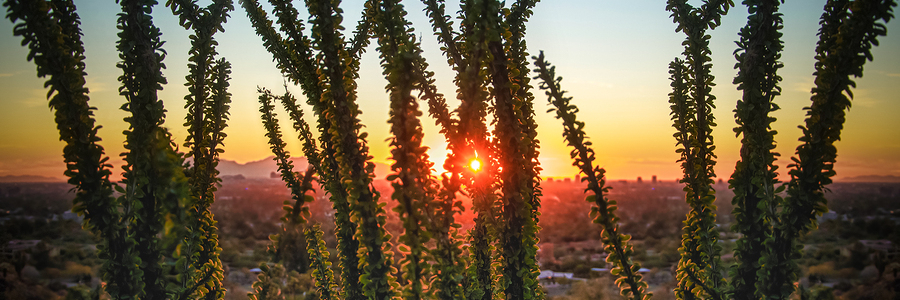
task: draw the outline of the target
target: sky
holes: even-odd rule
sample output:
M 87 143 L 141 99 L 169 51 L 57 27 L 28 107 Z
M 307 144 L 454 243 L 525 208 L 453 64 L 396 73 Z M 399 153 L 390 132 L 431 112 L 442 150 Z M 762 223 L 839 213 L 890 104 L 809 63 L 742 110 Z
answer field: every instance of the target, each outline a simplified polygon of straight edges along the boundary
M 597 156 L 596 164 L 605 168 L 610 179 L 650 178 L 653 174 L 666 181 L 681 177 L 668 101 L 669 85 L 668 64 L 683 51 L 684 34 L 676 32 L 663 0 L 618 1 L 565 0 L 538 2 L 529 23 L 526 38 L 530 53 L 536 56 L 541 49 L 563 78 L 562 85 L 577 106 Z M 12 23 L 7 20 L 0 21 L 0 118 L 0 166 L 0 175 L 35 175 L 63 178 L 62 146 L 51 112 L 48 107 L 42 79 L 37 78 L 34 63 L 25 61 L 27 49 L 20 45 L 21 39 L 12 35 Z M 866 175 L 900 175 L 900 54 L 900 20 L 888 23 L 888 34 L 873 51 L 875 60 L 865 65 L 865 77 L 856 79 L 855 97 L 838 146 L 837 179 Z M 264 159 L 271 155 L 260 119 L 256 90 L 258 86 L 281 92 L 284 81 L 237 2 L 223 33 L 216 34 L 219 53 L 233 64 L 231 117 L 222 158 L 242 163 Z M 812 86 L 816 34 L 824 0 L 806 0 L 783 3 L 785 49 L 782 55 L 783 95 L 775 99 L 781 110 L 774 112 L 777 147 L 782 178 L 786 173 L 785 166 L 796 146 Z M 119 59 L 116 50 L 116 1 L 76 0 L 86 47 L 87 83 L 106 152 L 118 166 L 121 160 L 125 112 L 119 109 L 124 99 L 117 94 L 119 70 L 115 65 Z M 747 9 L 739 4 L 724 17 L 722 25 L 710 33 L 716 102 L 714 136 L 718 178 L 728 179 L 739 156 L 740 140 L 733 134 L 734 122 L 733 110 L 740 95 L 733 84 L 737 31 L 746 24 Z M 189 47 L 188 31 L 180 27 L 169 9 L 159 4 L 153 12 L 154 21 L 163 33 L 167 84 L 160 94 L 168 111 L 166 124 L 179 145 L 187 134 L 183 126 L 186 65 Z M 390 152 L 386 84 L 374 46 L 370 46 L 362 59 L 358 95 L 371 154 L 376 161 L 388 162 Z M 572 177 L 578 172 L 571 164 L 559 121 L 545 111 L 549 107 L 542 91 L 534 89 L 541 154 L 542 177 Z M 436 42 L 420 1 L 405 1 L 408 16 L 422 42 L 424 53 L 442 94 L 455 95 L 454 77 Z M 425 142 L 433 158 L 446 155 L 444 140 L 426 114 L 422 120 L 426 131 Z M 345 27 L 352 31 L 360 15 L 363 0 L 343 1 Z M 285 113 L 279 111 L 289 150 L 296 156 L 302 151 Z M 447 1 L 448 12 L 456 12 L 458 4 Z M 300 87 L 288 86 L 295 95 L 301 95 Z M 459 102 L 449 99 L 451 109 Z

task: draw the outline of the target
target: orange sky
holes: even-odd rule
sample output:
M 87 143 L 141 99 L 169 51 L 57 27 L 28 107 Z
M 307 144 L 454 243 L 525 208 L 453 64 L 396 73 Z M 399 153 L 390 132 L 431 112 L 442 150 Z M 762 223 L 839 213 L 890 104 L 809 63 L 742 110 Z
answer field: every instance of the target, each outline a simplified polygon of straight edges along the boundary
M 658 176 L 666 180 L 680 177 L 668 106 L 669 83 L 666 65 L 682 51 L 683 34 L 673 32 L 675 27 L 661 1 L 583 1 L 539 2 L 528 26 L 527 42 L 532 55 L 543 49 L 563 79 L 563 86 L 581 110 L 579 118 L 587 123 L 586 129 L 597 153 L 597 164 L 606 168 L 611 179 Z M 0 176 L 29 174 L 63 178 L 62 146 L 46 101 L 43 80 L 35 77 L 35 65 L 24 60 L 28 50 L 18 45 L 22 39 L 12 36 L 12 24 L 7 20 L 0 23 L 0 90 L 0 126 L 7 129 L 0 133 Z M 875 61 L 865 65 L 865 78 L 857 80 L 856 97 L 838 147 L 837 178 L 872 174 L 900 176 L 900 86 L 900 21 L 888 25 L 888 34 L 874 51 Z M 259 117 L 256 86 L 279 90 L 284 81 L 241 10 L 233 12 L 225 33 L 218 36 L 219 52 L 233 64 L 231 120 L 223 158 L 245 163 L 271 156 Z M 819 12 L 824 1 L 790 1 L 781 6 L 785 17 L 782 96 L 775 99 L 783 109 L 775 113 L 778 147 L 783 163 L 792 154 L 801 132 L 796 128 L 802 121 L 812 85 L 813 58 Z M 118 96 L 115 14 L 119 8 L 111 1 L 75 1 L 82 17 L 87 56 L 87 80 L 96 114 L 108 155 L 115 160 L 122 149 L 123 112 L 118 109 L 124 99 Z M 732 83 L 736 32 L 746 23 L 746 8 L 736 7 L 712 34 L 713 70 L 718 85 L 713 91 L 717 98 L 715 139 L 719 161 L 715 172 L 727 180 L 738 156 L 739 140 L 732 134 L 734 105 L 739 95 Z M 167 9 L 160 7 L 154 11 L 155 21 L 164 33 L 168 84 L 161 95 L 169 112 L 167 125 L 181 144 L 186 133 L 182 127 L 188 42 L 187 35 Z M 359 99 L 373 157 L 382 162 L 389 157 L 386 94 L 376 51 L 371 47 L 363 58 L 359 91 Z M 534 90 L 544 176 L 573 176 L 575 172 L 562 137 L 562 125 L 545 111 L 548 105 L 542 91 Z M 416 33 L 423 38 L 423 48 L 443 94 L 454 95 L 453 76 L 443 59 L 418 0 L 405 3 Z M 434 148 L 431 157 L 445 154 L 443 140 L 426 115 L 426 143 Z M 353 28 L 361 6 L 361 1 L 344 1 L 345 26 Z M 290 152 L 300 154 L 300 143 L 288 138 Z M 282 120 L 288 137 L 294 137 L 288 122 Z M 290 87 L 295 94 L 300 94 L 300 88 Z M 456 5 L 449 1 L 447 7 L 452 10 Z

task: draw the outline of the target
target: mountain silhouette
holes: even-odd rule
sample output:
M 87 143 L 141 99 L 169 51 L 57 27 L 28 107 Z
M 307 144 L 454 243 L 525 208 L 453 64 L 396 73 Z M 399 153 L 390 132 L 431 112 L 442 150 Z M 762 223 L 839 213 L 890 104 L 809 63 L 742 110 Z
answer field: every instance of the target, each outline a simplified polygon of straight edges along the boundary
M 275 156 L 270 156 L 260 160 L 243 163 L 239 163 L 235 161 L 225 159 L 221 159 L 217 167 L 220 173 L 220 177 L 228 175 L 242 175 L 246 178 L 269 178 L 273 172 L 277 172 L 278 168 L 273 158 Z M 308 166 L 308 160 L 304 157 L 291 157 L 294 167 L 293 172 L 305 172 Z M 385 178 L 390 172 L 390 165 L 375 161 L 376 168 L 375 169 L 376 178 L 381 179 Z

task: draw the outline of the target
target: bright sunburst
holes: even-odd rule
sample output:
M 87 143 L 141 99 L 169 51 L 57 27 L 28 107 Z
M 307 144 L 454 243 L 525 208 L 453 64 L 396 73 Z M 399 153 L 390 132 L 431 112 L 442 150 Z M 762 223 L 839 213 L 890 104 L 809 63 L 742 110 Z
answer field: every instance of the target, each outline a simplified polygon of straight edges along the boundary
M 474 159 L 470 162 L 469 167 L 474 171 L 479 171 L 481 168 L 481 163 L 478 159 Z

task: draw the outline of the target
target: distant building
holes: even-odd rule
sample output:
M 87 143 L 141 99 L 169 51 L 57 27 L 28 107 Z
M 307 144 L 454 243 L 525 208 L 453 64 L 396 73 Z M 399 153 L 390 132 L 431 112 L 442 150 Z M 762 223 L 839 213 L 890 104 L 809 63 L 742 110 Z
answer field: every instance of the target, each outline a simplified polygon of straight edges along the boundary
M 549 270 L 542 270 L 538 276 L 538 279 L 551 279 L 560 278 L 573 279 L 574 277 L 574 273 L 566 272 L 556 272 Z
M 829 212 L 824 213 L 820 216 L 817 217 L 817 222 L 821 223 L 826 221 L 839 219 L 840 217 L 835 211 L 831 210 L 827 211 Z
M 657 182 L 657 177 L 656 175 L 652 175 L 651 183 L 652 182 L 654 184 L 658 183 Z
M 642 177 L 638 176 L 636 181 L 638 184 L 642 183 Z
M 7 243 L 6 249 L 10 251 L 15 252 L 29 250 L 37 246 L 42 240 L 12 240 Z
M 30 250 L 38 246 L 42 241 L 40 240 L 10 240 L 4 247 L 0 247 L 0 255 L 5 258 L 11 258 L 18 253 Z M 30 254 L 26 254 L 30 258 Z
M 876 251 L 892 254 L 897 251 L 895 247 L 893 247 L 891 240 L 859 240 L 860 243 L 867 248 Z
M 610 268 L 591 268 L 591 272 L 595 272 L 599 275 L 605 275 L 609 273 L 610 272 Z M 637 271 L 643 274 L 651 272 L 651 270 L 647 268 L 641 268 Z
M 58 219 L 67 220 L 73 221 L 77 223 L 81 223 L 83 221 L 83 217 L 71 211 L 66 211 L 64 212 L 58 216 L 54 215 L 54 219 Z

